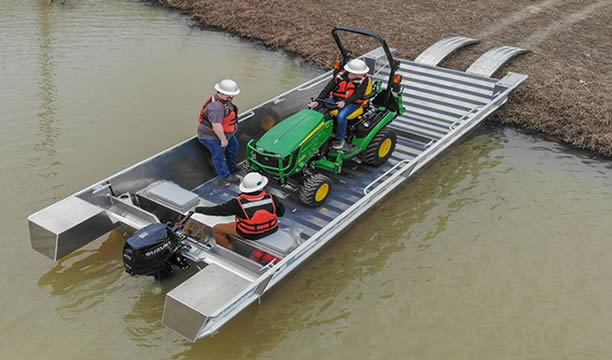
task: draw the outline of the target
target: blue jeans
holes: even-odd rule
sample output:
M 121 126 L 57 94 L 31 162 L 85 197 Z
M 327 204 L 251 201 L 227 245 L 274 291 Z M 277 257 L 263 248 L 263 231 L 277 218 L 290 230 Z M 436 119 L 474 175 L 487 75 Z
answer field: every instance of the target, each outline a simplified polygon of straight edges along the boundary
M 347 123 L 347 117 L 361 106 L 355 103 L 353 104 L 347 104 L 343 108 L 339 110 L 337 117 L 336 139 L 339 140 L 343 139 L 346 135 Z
M 218 176 L 222 178 L 226 178 L 230 176 L 230 171 L 233 170 L 236 165 L 236 160 L 239 147 L 239 143 L 235 136 L 231 136 L 228 140 L 228 144 L 226 148 L 222 148 L 220 140 L 216 139 L 214 140 L 210 140 L 198 138 L 199 141 L 210 151 L 213 163 L 215 167 Z
M 338 140 L 344 139 L 346 135 L 347 123 L 347 117 L 361 106 L 358 104 L 352 103 L 354 104 L 348 104 L 343 108 L 338 110 L 338 114 L 336 118 L 337 121 L 336 134 L 335 138 Z M 327 99 L 334 102 L 337 102 L 341 101 L 332 97 Z M 319 105 L 314 109 L 317 110 L 321 109 L 323 105 Z

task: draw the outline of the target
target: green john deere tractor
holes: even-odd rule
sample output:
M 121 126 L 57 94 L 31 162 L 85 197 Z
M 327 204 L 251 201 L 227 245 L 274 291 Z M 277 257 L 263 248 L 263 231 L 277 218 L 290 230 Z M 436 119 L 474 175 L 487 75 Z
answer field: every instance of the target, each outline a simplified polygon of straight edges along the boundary
M 334 137 L 334 117 L 337 107 L 335 103 L 324 99 L 315 99 L 324 106 L 319 111 L 304 109 L 282 121 L 268 131 L 258 140 L 251 140 L 247 146 L 247 160 L 243 165 L 242 172 L 257 171 L 277 180 L 280 185 L 296 192 L 301 202 L 308 206 L 315 207 L 322 204 L 331 190 L 332 180 L 323 172 L 340 173 L 344 162 L 348 159 L 356 157 L 359 161 L 371 166 L 380 166 L 390 157 L 395 147 L 396 135 L 392 129 L 387 126 L 391 121 L 404 112 L 400 85 L 401 77 L 394 75 L 400 64 L 394 59 L 384 39 L 373 33 L 345 27 L 337 27 L 332 30 L 332 35 L 342 54 L 340 69 L 351 59 L 351 52 L 345 48 L 338 35 L 339 30 L 372 37 L 381 43 L 390 66 L 390 73 L 387 87 L 383 89 L 380 81 L 375 81 L 366 92 L 366 102 L 348 117 L 346 144 L 340 151 L 329 146 Z

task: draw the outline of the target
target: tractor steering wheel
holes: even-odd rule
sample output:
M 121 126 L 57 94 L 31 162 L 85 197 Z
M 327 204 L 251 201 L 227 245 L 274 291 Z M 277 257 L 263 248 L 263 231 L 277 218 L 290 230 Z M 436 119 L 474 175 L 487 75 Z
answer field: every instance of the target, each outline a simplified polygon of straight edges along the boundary
M 338 109 L 338 105 L 333 101 L 326 98 L 316 98 L 315 101 L 316 101 L 328 110 L 333 110 Z

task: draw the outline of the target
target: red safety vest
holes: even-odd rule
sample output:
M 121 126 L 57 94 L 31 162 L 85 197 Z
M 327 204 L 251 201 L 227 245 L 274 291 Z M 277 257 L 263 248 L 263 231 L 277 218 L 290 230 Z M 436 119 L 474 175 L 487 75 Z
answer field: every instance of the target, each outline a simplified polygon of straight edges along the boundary
M 255 195 L 242 194 L 237 199 L 244 213 L 244 217 L 240 216 L 236 216 L 236 228 L 237 232 L 247 238 L 256 239 L 276 231 L 278 227 L 278 218 L 276 212 L 276 207 L 271 195 L 263 191 Z
M 337 74 L 335 79 L 336 83 L 336 87 L 334 89 L 331 93 L 331 95 L 337 98 L 346 99 L 351 97 L 355 92 L 356 88 L 360 86 L 364 80 L 367 81 L 367 76 L 355 79 L 348 79 L 347 71 L 343 70 Z M 359 104 L 364 102 L 364 99 L 359 99 L 354 102 Z
M 223 131 L 226 133 L 232 133 L 236 130 L 237 108 L 235 105 L 229 102 L 224 102 L 223 104 L 226 109 L 231 106 L 229 113 L 223 118 L 222 123 Z M 205 113 L 205 109 L 208 105 L 216 100 L 211 95 L 205 102 L 201 110 L 199 121 L 202 124 L 212 131 L 212 124 L 208 119 Z

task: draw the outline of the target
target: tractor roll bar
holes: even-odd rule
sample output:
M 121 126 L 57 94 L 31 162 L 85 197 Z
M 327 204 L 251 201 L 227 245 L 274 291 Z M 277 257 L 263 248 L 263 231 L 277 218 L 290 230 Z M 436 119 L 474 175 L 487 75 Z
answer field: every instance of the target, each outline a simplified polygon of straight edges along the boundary
M 389 63 L 390 69 L 389 79 L 387 83 L 387 90 L 385 96 L 385 103 L 386 105 L 391 95 L 391 91 L 388 90 L 393 82 L 393 80 L 395 73 L 399 68 L 400 62 L 394 59 L 388 46 L 385 40 L 378 35 L 372 32 L 341 26 L 337 26 L 332 31 L 332 35 L 342 55 L 342 67 L 349 61 L 350 61 L 351 51 L 345 48 L 338 34 L 338 31 L 345 31 L 371 37 L 379 41 L 381 44 Z

